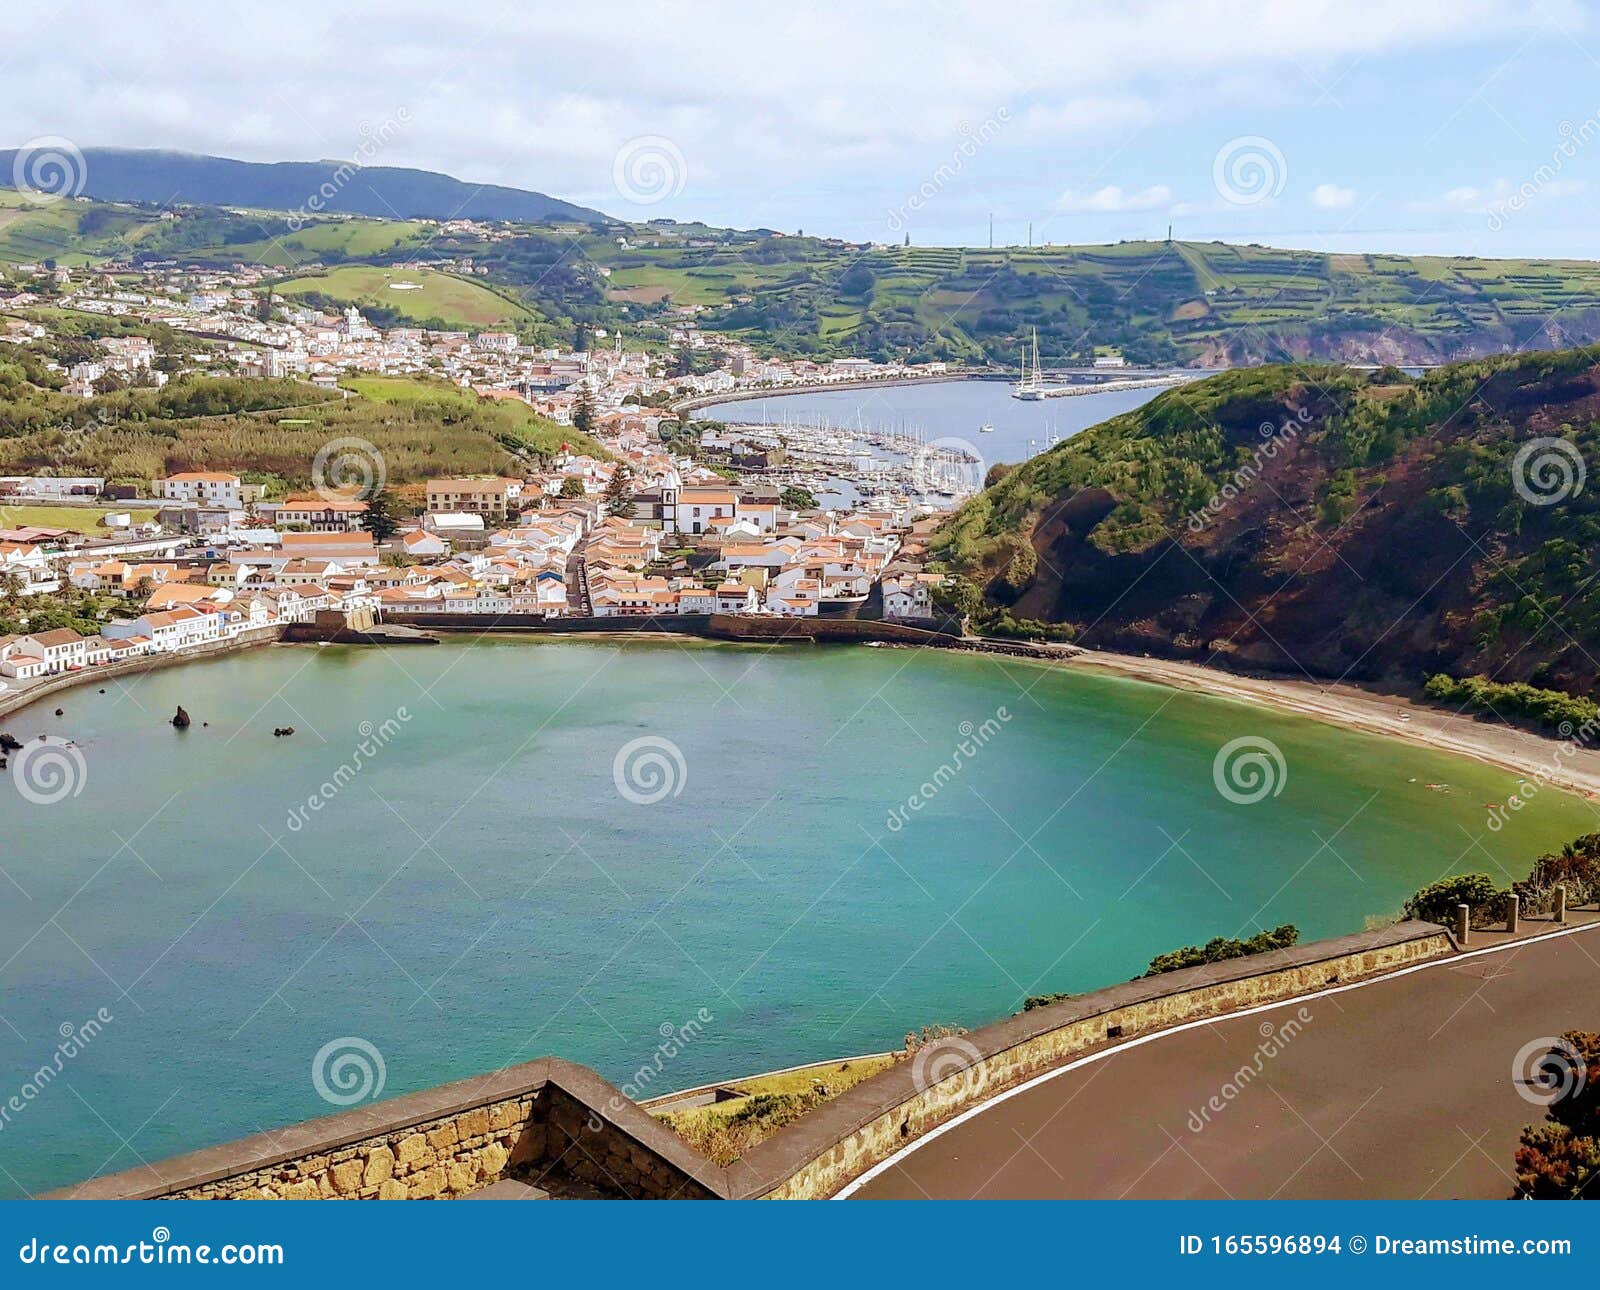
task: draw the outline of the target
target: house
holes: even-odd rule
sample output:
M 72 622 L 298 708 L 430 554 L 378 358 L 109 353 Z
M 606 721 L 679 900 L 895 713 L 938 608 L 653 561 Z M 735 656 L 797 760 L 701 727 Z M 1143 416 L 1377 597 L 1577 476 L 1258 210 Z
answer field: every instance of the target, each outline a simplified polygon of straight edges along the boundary
M 204 504 L 240 509 L 244 503 L 240 477 L 226 472 L 191 471 L 179 473 L 158 481 L 160 496 L 168 500 L 196 504 Z
M 170 652 L 220 639 L 223 629 L 223 614 L 207 603 L 205 608 L 194 606 L 181 606 L 167 611 L 147 611 L 136 619 L 108 622 L 101 632 L 108 640 L 118 641 L 141 636 L 149 638 L 155 651 Z
M 25 680 L 44 675 L 46 666 L 44 656 L 20 635 L 0 637 L 0 675 L 12 678 Z
M 711 519 L 733 519 L 739 510 L 736 495 L 726 488 L 685 487 L 678 492 L 675 509 L 667 526 L 680 533 L 698 534 L 709 531 Z
M 759 602 L 754 588 L 742 583 L 726 582 L 717 587 L 715 593 L 717 613 L 743 613 L 754 612 Z
M 679 612 L 689 614 L 709 614 L 717 611 L 717 593 L 713 589 L 695 586 L 679 588 Z
M 362 528 L 369 503 L 353 498 L 312 496 L 289 497 L 276 506 L 273 518 L 274 524 L 278 529 L 298 528 L 313 532 L 346 532 Z
M 426 486 L 427 510 L 431 512 L 469 512 L 502 520 L 518 509 L 523 489 L 521 480 L 502 478 L 457 478 L 428 480 Z
M 930 589 L 926 583 L 916 578 L 884 579 L 882 587 L 884 617 L 891 619 L 926 618 L 932 617 L 932 602 Z

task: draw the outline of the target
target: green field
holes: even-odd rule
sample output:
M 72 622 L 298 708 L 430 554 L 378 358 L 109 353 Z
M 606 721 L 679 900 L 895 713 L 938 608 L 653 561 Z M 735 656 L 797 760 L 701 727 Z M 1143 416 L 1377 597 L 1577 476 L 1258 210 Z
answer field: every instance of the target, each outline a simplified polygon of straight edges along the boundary
M 531 311 L 473 282 L 435 271 L 364 266 L 343 266 L 318 275 L 290 279 L 275 286 L 280 294 L 291 298 L 318 297 L 344 305 L 387 310 L 418 325 L 436 319 L 452 327 L 467 329 L 514 325 L 534 319 Z M 396 289 L 396 284 L 415 285 L 416 289 Z
M 10 505 L 0 500 L 0 528 L 40 527 L 73 529 L 90 535 L 102 532 L 99 522 L 102 515 L 127 511 L 135 523 L 152 519 L 156 512 L 148 508 L 130 510 L 121 507 L 24 505 Z

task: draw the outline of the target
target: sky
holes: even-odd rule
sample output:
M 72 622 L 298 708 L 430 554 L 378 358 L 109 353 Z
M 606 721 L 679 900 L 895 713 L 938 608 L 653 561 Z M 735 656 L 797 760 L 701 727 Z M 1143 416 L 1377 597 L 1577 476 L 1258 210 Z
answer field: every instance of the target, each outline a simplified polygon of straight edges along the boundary
M 1166 235 L 1343 251 L 1600 258 L 1600 8 L 1570 0 L 1278 0 L 1169 0 L 770 4 L 767 0 L 584 4 L 363 0 L 141 0 L 109 17 L 102 0 L 6 0 L 8 40 L 0 55 L 0 148 L 56 136 L 87 146 L 163 147 L 256 160 L 346 159 L 443 171 L 465 180 L 535 189 L 631 219 L 665 217 L 882 241 L 982 245 L 1033 242 L 1087 243 Z

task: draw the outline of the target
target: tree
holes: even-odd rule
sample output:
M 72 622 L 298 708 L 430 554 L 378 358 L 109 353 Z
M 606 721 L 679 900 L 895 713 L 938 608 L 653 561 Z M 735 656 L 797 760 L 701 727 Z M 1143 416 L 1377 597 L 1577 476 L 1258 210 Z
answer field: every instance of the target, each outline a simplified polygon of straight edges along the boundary
M 586 383 L 580 385 L 573 409 L 572 422 L 575 428 L 586 434 L 592 434 L 596 421 L 596 406 L 592 388 Z
M 1530 1070 L 1517 1071 L 1528 1087 L 1539 1089 L 1541 1102 L 1548 1098 L 1546 1122 L 1525 1127 L 1515 1158 L 1518 1197 L 1540 1199 L 1600 1199 L 1600 1077 L 1600 1033 L 1568 1031 L 1555 1046 L 1538 1058 Z
M 374 541 L 380 543 L 390 540 L 399 531 L 399 523 L 397 514 L 398 504 L 394 494 L 389 489 L 379 489 L 368 498 L 365 519 L 366 528 L 372 534 Z
M 631 471 L 626 465 L 618 464 L 613 472 L 605 490 L 605 507 L 607 515 L 623 517 L 631 516 L 634 508 Z
M 789 486 L 781 491 L 779 501 L 784 507 L 791 510 L 814 510 L 819 508 L 819 501 L 810 490 L 799 486 Z
M 586 491 L 582 480 L 576 476 L 568 476 L 563 479 L 558 495 L 563 498 L 581 498 L 585 496 Z

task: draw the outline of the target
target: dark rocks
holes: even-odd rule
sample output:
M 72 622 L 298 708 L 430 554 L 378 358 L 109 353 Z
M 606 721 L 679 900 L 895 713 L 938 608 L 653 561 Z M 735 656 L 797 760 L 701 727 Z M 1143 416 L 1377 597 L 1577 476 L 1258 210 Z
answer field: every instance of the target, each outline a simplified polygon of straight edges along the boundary
M 294 735 L 295 731 L 294 727 L 291 726 L 275 728 L 273 732 L 274 737 L 288 737 Z
M 22 743 L 8 732 L 0 732 L 0 752 L 8 753 L 18 751 L 23 747 Z
M 60 717 L 64 715 L 64 709 L 59 707 L 53 712 L 56 717 Z
M 191 723 L 191 718 L 185 709 L 180 705 L 171 721 L 172 726 L 177 729 L 186 729 L 190 727 Z

